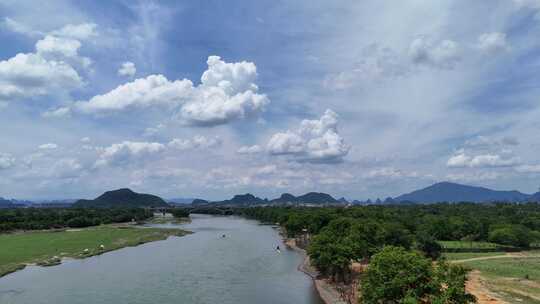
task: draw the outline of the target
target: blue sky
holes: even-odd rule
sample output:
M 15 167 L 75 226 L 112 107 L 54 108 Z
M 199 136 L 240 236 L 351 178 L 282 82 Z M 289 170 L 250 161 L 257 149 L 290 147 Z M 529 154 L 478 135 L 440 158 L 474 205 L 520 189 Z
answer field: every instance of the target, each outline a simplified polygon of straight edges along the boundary
M 37 199 L 92 197 L 112 188 L 127 187 L 168 197 L 224 198 L 236 193 L 248 192 L 272 198 L 283 192 L 323 191 L 339 197 L 362 199 L 393 196 L 442 180 L 535 193 L 540 183 L 539 128 L 540 0 L 436 1 L 172 1 L 95 1 L 91 2 L 51 1 L 44 2 L 0 0 L 0 196 Z

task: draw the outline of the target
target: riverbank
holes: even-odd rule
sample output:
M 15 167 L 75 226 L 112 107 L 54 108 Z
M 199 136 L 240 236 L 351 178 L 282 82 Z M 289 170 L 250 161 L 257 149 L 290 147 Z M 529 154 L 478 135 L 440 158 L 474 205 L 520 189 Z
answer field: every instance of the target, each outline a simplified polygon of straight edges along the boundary
M 310 259 L 305 250 L 297 246 L 295 239 L 291 238 L 284 238 L 284 242 L 286 246 L 298 252 L 302 255 L 303 259 L 302 263 L 298 266 L 298 270 L 302 271 L 302 272 L 311 277 L 313 281 L 318 294 L 325 304 L 356 304 L 356 302 L 346 302 L 342 297 L 336 286 L 332 284 L 325 279 L 320 277 L 319 272 L 310 264 Z
M 60 264 L 64 258 L 86 258 L 122 248 L 135 246 L 146 243 L 166 239 L 171 236 L 183 236 L 191 232 L 179 229 L 139 228 L 128 225 L 113 224 L 79 229 L 70 229 L 24 232 L 20 232 L 0 235 L 0 277 L 22 269 L 29 265 L 51 266 Z

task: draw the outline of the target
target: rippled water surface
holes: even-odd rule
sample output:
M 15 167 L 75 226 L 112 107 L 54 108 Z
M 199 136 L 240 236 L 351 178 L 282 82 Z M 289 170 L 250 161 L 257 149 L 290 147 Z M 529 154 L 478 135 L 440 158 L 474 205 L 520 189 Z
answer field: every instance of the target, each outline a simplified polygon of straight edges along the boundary
M 0 304 L 38 304 L 42 303 L 61 304 L 102 304 L 139 303 L 184 304 L 197 303 L 244 304 L 269 303 L 320 304 L 310 279 L 296 269 L 302 257 L 292 250 L 275 251 L 276 246 L 285 247 L 276 231 L 268 226 L 261 225 L 257 222 L 237 217 L 218 217 L 202 215 L 192 215 L 192 223 L 181 226 L 196 233 L 182 237 L 172 237 L 166 240 L 145 244 L 137 247 L 127 248 L 82 260 L 69 260 L 58 266 L 45 268 L 39 267 L 30 267 L 0 279 Z

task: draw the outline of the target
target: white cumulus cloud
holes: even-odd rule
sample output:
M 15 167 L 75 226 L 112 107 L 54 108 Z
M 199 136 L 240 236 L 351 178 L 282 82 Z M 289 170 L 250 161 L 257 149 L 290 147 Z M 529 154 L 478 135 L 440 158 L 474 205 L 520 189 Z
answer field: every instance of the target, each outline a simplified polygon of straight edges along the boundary
M 15 56 L 7 60 L 0 61 L 0 100 L 9 100 L 14 98 L 29 97 L 41 95 L 45 95 L 56 89 L 62 90 L 75 88 L 82 85 L 82 80 L 76 70 L 71 66 L 63 61 L 47 60 L 38 54 L 31 53 L 27 54 L 20 53 Z
M 257 75 L 255 64 L 248 62 L 227 63 L 217 56 L 210 56 L 207 62 L 208 68 L 202 75 L 200 85 L 194 86 L 193 82 L 187 79 L 171 81 L 162 75 L 152 75 L 124 84 L 105 94 L 95 96 L 87 101 L 79 101 L 74 105 L 77 110 L 83 113 L 101 114 L 113 112 L 118 112 L 134 108 L 147 108 L 157 106 L 165 106 L 177 110 L 175 117 L 187 124 L 202 126 L 210 126 L 222 124 L 238 119 L 245 118 L 263 111 L 269 101 L 265 94 L 258 94 L 258 87 L 254 82 Z
M 125 141 L 121 143 L 117 143 L 103 149 L 95 165 L 97 167 L 108 165 L 123 165 L 142 160 L 153 155 L 163 152 L 166 148 L 163 144 L 152 142 L 139 142 Z
M 136 67 L 134 63 L 132 62 L 124 62 L 118 70 L 118 75 L 122 76 L 133 77 L 136 73 Z
M 135 108 L 146 108 L 158 105 L 173 107 L 179 104 L 191 94 L 192 84 L 189 80 L 183 80 L 169 81 L 164 75 L 151 75 L 119 86 L 111 91 L 102 95 L 97 95 L 86 101 L 80 101 L 75 104 L 75 109 L 83 113 L 107 113 Z
M 312 162 L 340 162 L 348 153 L 350 149 L 349 145 L 345 144 L 344 140 L 338 133 L 337 127 L 338 123 L 338 115 L 334 112 L 327 109 L 319 120 L 303 120 L 299 129 L 294 131 L 289 130 L 285 132 L 273 134 L 267 145 L 267 149 L 271 155 L 291 155 L 295 156 L 297 160 Z
M 15 99 L 32 97 L 57 93 L 74 89 L 83 85 L 83 81 L 76 69 L 77 67 L 88 68 L 91 64 L 91 59 L 79 55 L 79 51 L 82 45 L 79 39 L 85 39 L 91 37 L 94 32 L 95 25 L 83 24 L 81 25 L 70 25 L 48 34 L 39 33 L 44 36 L 35 43 L 35 53 L 19 53 L 10 58 L 0 61 L 0 100 L 7 101 Z M 33 35 L 37 33 L 7 17 L 2 24 L 15 32 Z

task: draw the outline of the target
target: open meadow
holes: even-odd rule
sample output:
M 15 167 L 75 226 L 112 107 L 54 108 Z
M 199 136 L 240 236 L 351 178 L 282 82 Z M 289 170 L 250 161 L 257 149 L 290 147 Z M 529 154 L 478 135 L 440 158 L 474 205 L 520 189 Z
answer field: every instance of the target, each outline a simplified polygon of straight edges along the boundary
M 18 232 L 9 234 L 0 234 L 0 276 L 23 268 L 28 264 L 37 264 L 45 266 L 54 265 L 60 263 L 62 258 L 82 258 L 130 246 L 134 246 L 153 241 L 165 239 L 171 236 L 182 236 L 188 232 L 178 229 L 139 228 L 133 227 L 120 227 L 112 225 L 104 225 L 96 227 L 79 229 L 65 229 L 57 231 Z

